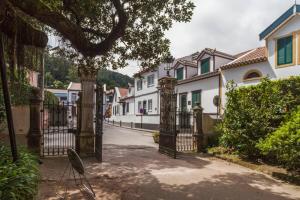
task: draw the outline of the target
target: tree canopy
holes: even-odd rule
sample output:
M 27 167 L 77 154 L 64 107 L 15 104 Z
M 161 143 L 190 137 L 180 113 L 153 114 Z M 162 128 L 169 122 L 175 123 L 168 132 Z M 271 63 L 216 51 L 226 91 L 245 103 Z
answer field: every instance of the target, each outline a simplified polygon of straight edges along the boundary
M 143 60 L 142 67 L 157 65 L 164 58 L 169 55 L 169 49 L 170 41 L 165 38 L 164 32 L 172 27 L 173 22 L 189 22 L 192 16 L 194 5 L 190 0 L 117 0 L 86 0 L 82 1 L 78 0 L 7 0 L 13 6 L 27 16 L 36 19 L 41 23 L 52 28 L 63 40 L 69 56 L 75 58 L 79 58 L 77 61 L 79 65 L 84 65 L 90 67 L 92 71 L 99 66 L 110 66 L 116 68 L 126 66 L 126 60 Z

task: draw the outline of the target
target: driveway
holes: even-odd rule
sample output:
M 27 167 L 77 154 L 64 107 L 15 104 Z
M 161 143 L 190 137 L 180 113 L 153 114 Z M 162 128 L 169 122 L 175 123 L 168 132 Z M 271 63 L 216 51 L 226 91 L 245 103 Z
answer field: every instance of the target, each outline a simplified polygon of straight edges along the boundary
M 300 187 L 287 184 L 255 171 L 217 159 L 200 155 L 196 156 L 188 155 L 182 156 L 175 160 L 162 155 L 157 152 L 157 147 L 153 142 L 149 133 L 114 127 L 105 125 L 104 140 L 103 163 L 98 163 L 94 158 L 87 158 L 83 159 L 87 171 L 88 177 L 95 191 L 98 199 L 104 199 L 115 200 L 119 199 L 130 200 L 198 200 L 288 200 L 294 199 L 300 200 Z M 46 158 L 41 166 L 42 178 L 39 193 L 39 199 L 57 199 L 55 192 L 60 191 L 57 187 L 63 170 L 67 163 L 67 158 Z M 64 182 L 69 186 L 70 199 L 84 199 L 70 178 Z

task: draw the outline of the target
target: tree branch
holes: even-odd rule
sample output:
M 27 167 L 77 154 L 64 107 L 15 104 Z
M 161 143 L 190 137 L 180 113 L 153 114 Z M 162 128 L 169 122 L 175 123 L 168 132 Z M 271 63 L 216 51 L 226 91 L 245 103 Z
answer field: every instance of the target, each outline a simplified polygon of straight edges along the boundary
M 72 23 L 71 21 L 61 14 L 52 10 L 44 4 L 37 0 L 9 0 L 12 4 L 14 6 L 18 8 L 28 15 L 29 15 L 37 19 L 41 22 L 53 28 L 60 33 L 64 37 L 71 42 L 72 46 L 80 52 L 83 56 L 90 57 L 94 57 L 98 55 L 105 55 L 113 46 L 115 42 L 125 34 L 125 31 L 128 20 L 128 18 L 121 4 L 120 0 L 111 0 L 116 9 L 119 20 L 116 26 L 112 28 L 111 32 L 109 34 L 104 40 L 99 43 L 94 43 L 88 40 L 81 27 L 76 24 Z

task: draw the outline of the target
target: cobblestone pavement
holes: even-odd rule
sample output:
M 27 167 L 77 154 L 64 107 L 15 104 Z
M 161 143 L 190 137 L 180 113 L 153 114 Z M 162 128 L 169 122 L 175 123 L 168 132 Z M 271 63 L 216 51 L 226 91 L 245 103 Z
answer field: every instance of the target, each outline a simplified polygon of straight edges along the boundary
M 87 158 L 83 159 L 89 179 L 97 195 L 97 199 L 112 200 L 124 199 L 125 200 L 194 200 L 293 200 L 300 200 L 300 187 L 287 184 L 255 171 L 214 158 L 198 155 L 199 156 L 186 155 L 182 156 L 175 160 L 162 155 L 157 152 L 157 147 L 152 140 L 151 134 L 137 131 L 109 126 L 105 125 L 104 140 L 103 163 L 98 163 L 94 158 Z M 61 192 L 58 188 L 59 179 L 67 163 L 67 158 L 59 157 L 61 158 L 46 158 L 41 166 L 42 179 L 39 192 L 38 199 L 58 199 L 56 192 Z M 69 195 L 70 199 L 84 199 L 81 193 L 75 186 L 72 180 L 67 177 L 64 181 L 69 187 Z

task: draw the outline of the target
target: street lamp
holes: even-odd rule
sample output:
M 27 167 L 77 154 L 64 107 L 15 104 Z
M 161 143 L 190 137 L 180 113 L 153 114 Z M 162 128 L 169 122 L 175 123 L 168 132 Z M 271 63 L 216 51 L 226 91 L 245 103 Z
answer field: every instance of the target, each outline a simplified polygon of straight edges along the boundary
M 175 59 L 174 58 L 172 55 L 169 56 L 165 58 L 166 67 L 163 69 L 167 71 L 167 76 L 170 77 L 171 64 L 172 64 Z

